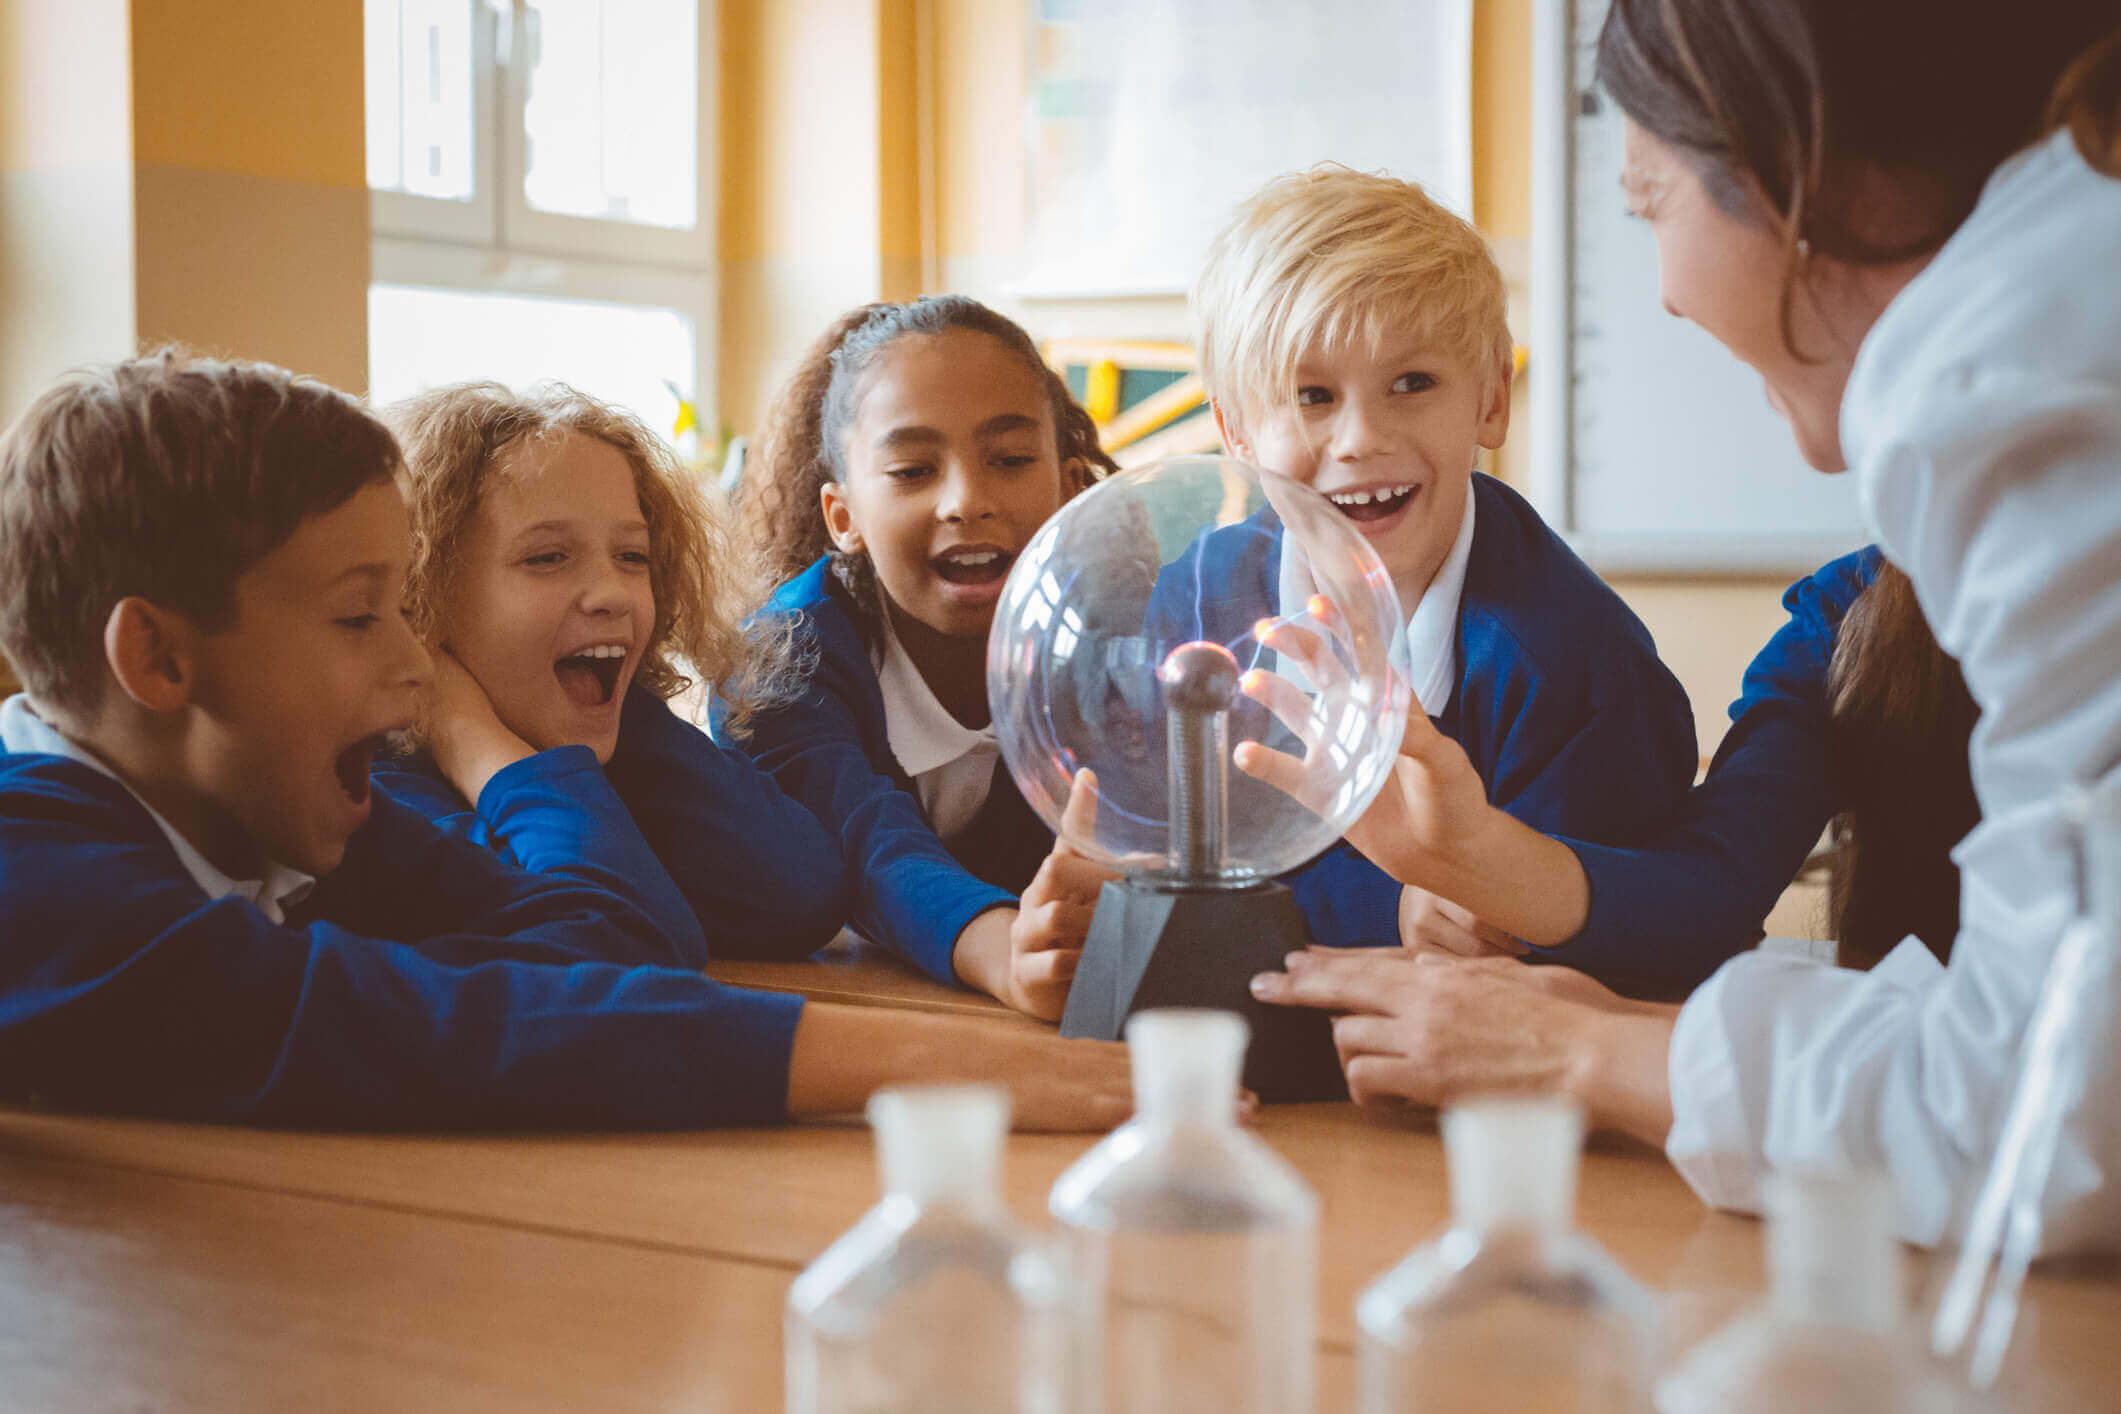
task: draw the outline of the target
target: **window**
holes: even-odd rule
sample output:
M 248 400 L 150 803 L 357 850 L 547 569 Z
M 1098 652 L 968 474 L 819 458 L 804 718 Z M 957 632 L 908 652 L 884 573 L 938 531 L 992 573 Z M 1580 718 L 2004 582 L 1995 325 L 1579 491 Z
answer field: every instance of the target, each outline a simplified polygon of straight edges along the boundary
M 515 386 L 556 377 L 630 408 L 666 434 L 676 425 L 679 399 L 711 402 L 715 300 L 712 213 L 712 9 L 708 0 L 365 0 L 368 171 L 372 208 L 373 258 L 370 298 L 370 392 L 379 404 L 446 382 L 491 377 Z

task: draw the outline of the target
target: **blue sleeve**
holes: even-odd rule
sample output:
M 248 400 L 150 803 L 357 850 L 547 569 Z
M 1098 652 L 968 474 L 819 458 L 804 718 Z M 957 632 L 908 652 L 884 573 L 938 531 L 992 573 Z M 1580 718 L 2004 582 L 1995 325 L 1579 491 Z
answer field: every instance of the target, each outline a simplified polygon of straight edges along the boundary
M 679 717 L 653 694 L 638 690 L 628 696 L 617 749 L 604 771 L 644 838 L 686 899 L 715 956 L 796 960 L 807 956 L 833 939 L 849 915 L 849 877 L 838 839 L 743 753 L 718 745 L 702 730 Z
M 699 968 L 708 961 L 708 945 L 692 909 L 644 838 L 589 748 L 573 744 L 537 753 L 496 771 L 482 791 L 476 812 L 465 809 L 461 797 L 420 758 L 400 763 L 378 763 L 373 779 L 389 793 L 403 792 L 445 834 L 492 850 L 529 873 L 568 876 L 628 900 L 646 912 L 668 944 L 652 956 L 612 957 L 607 960 Z
M 1541 832 L 1618 842 L 1637 840 L 1676 811 L 1692 777 L 1696 748 L 1690 707 L 1678 683 L 1653 654 L 1622 646 L 1581 674 L 1543 673 L 1513 644 L 1466 635 L 1467 673 L 1482 684 L 1479 694 L 1460 692 L 1455 710 L 1479 716 L 1478 722 L 1457 721 L 1460 736 L 1481 743 L 1470 751 L 1486 785 L 1490 803 Z M 1287 877 L 1319 943 L 1337 947 L 1398 943 L 1399 884 L 1344 842 Z M 1572 953 L 1573 943 L 1538 954 L 1604 975 L 1602 967 L 1643 965 L 1640 954 L 1611 959 Z
M 851 876 L 850 922 L 855 929 L 940 980 L 958 985 L 953 963 L 954 941 L 973 918 L 994 908 L 1015 908 L 1017 897 L 980 880 L 956 860 L 926 822 L 914 797 L 899 786 L 864 748 L 860 704 L 868 704 L 882 751 L 881 700 L 868 659 L 849 644 L 835 652 L 818 651 L 815 670 L 801 697 L 756 716 L 742 746 L 788 794 L 829 827 L 836 827 Z
M 1395 946 L 1400 942 L 1398 922 L 1402 885 L 1343 840 L 1309 863 L 1280 879 L 1292 892 L 1317 944 L 1336 947 Z
M 1699 983 L 1729 957 L 1757 942 L 1764 918 L 1817 842 L 1837 807 L 1826 767 L 1827 674 L 1841 617 L 1877 570 L 1874 553 L 1846 557 L 1791 588 L 1783 598 L 1790 617 L 1748 667 L 1733 719 L 1704 781 L 1690 792 L 1670 825 L 1636 846 L 1566 839 L 1583 864 L 1592 890 L 1589 917 L 1582 933 L 1554 953 L 1577 965 L 1654 956 L 1662 975 L 1678 983 Z
M 787 1066 L 801 999 L 739 992 L 686 970 L 613 965 L 602 956 L 650 951 L 654 926 L 626 901 L 570 879 L 526 875 L 478 847 L 447 837 L 382 794 L 346 863 L 319 888 L 316 902 L 393 920 L 398 937 L 365 935 L 328 911 L 303 926 L 276 926 L 246 901 L 205 899 L 141 809 L 115 785 L 52 789 L 14 779 L 0 821 L 0 892 L 10 924 L 10 945 L 0 956 L 0 1075 L 11 1093 L 77 1106 L 219 1121 L 347 1127 L 681 1127 L 772 1122 L 784 1117 Z

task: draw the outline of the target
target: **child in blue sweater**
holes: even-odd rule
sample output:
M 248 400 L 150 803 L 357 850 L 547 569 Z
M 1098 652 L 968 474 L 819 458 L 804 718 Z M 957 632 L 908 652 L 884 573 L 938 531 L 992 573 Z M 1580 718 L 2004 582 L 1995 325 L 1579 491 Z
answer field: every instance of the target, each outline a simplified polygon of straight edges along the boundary
M 1095 428 L 1019 326 L 970 299 L 952 296 L 857 308 L 827 330 L 779 396 L 767 435 L 746 467 L 744 526 L 785 580 L 761 616 L 788 627 L 812 667 L 801 689 L 755 717 L 745 747 L 794 796 L 840 833 L 854 878 L 853 927 L 940 979 L 976 986 L 1036 1016 L 1058 1019 L 1105 872 L 1059 843 L 1022 798 L 1001 761 L 989 718 L 984 665 L 988 633 L 1007 569 L 1038 527 L 1110 460 L 1099 447 Z
M 1688 701 L 1640 622 L 1508 486 L 1473 471 L 1479 449 L 1500 447 L 1509 424 L 1511 361 L 1502 279 L 1479 234 L 1411 184 L 1330 166 L 1276 180 L 1248 201 L 1213 245 L 1194 294 L 1203 377 L 1229 450 L 1325 494 L 1380 555 L 1407 614 L 1404 656 L 1418 721 L 1460 744 L 1489 803 L 1540 831 L 1623 845 L 1658 827 L 1677 807 L 1694 775 L 1696 744 Z M 1450 894 L 1397 882 L 1345 842 L 1286 878 L 1320 943 L 1351 946 L 1413 940 Z M 1200 585 L 1200 599 L 1281 604 L 1283 615 L 1299 615 L 1309 593 L 1306 569 L 1283 554 L 1282 537 L 1247 525 L 1207 535 L 1177 578 Z M 1621 974 L 1660 968 L 1653 950 L 1621 950 L 1586 962 Z M 1303 657 L 1307 629 L 1284 623 L 1262 646 Z M 1226 643 L 1251 635 L 1251 623 L 1206 626 Z M 1247 687 L 1270 706 L 1273 683 L 1258 675 Z M 1251 746 L 1238 763 L 1256 768 L 1271 754 Z M 1523 944 L 1491 932 L 1490 945 L 1522 953 Z M 1545 955 L 1572 961 L 1565 946 Z
M 345 395 L 266 366 L 187 362 L 166 355 L 68 376 L 0 438 L 0 644 L 27 689 L 0 710 L 0 1096 L 184 1117 L 307 1125 L 671 1127 L 751 1123 L 854 1107 L 878 1083 L 996 1076 L 1015 1091 L 1020 1123 L 1092 1128 L 1124 1110 L 1124 1051 L 922 1016 L 888 1017 L 723 987 L 702 976 L 628 880 L 565 868 L 583 838 L 630 826 L 621 811 L 591 812 L 566 793 L 525 792 L 494 826 L 535 874 L 437 828 L 370 781 L 385 738 L 410 726 L 433 675 L 429 656 L 401 614 L 411 535 L 390 432 Z
M 415 540 L 408 601 L 415 625 L 435 648 L 438 688 L 417 753 L 379 762 L 377 780 L 430 818 L 513 857 L 510 839 L 496 824 L 520 790 L 574 789 L 600 815 L 614 798 L 634 827 L 585 839 L 582 860 L 633 879 L 675 935 L 721 957 L 798 958 L 829 942 L 846 918 L 847 876 L 838 840 L 739 751 L 719 746 L 665 703 L 690 684 L 687 668 L 716 686 L 738 729 L 759 693 L 773 691 L 781 643 L 745 635 L 739 625 L 751 586 L 750 564 L 669 448 L 634 417 L 565 387 L 549 385 L 522 396 L 483 382 L 428 392 L 389 411 L 404 446 Z

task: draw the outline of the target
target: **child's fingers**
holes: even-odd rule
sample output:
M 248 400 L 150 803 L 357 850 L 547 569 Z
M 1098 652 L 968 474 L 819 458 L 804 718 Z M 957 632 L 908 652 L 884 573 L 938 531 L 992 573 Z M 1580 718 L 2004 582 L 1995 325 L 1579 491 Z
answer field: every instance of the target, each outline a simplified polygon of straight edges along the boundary
M 1285 793 L 1311 809 L 1316 809 L 1310 788 L 1311 777 L 1303 762 L 1291 755 L 1253 742 L 1239 744 L 1233 753 L 1233 761 L 1242 772 Z
M 1087 846 L 1095 840 L 1098 800 L 1098 787 L 1094 771 L 1086 767 L 1077 771 L 1062 812 L 1058 844 L 1062 846 Z
M 1312 724 L 1313 700 L 1295 685 L 1279 675 L 1260 669 L 1252 669 L 1241 676 L 1240 686 L 1245 695 L 1267 707 L 1278 720 L 1309 749 L 1318 745 L 1318 734 Z
M 1344 681 L 1346 673 L 1319 633 L 1286 619 L 1263 619 L 1255 626 L 1254 637 L 1261 644 L 1296 661 L 1317 688 L 1325 690 Z
M 1079 947 L 1048 949 L 1019 955 L 1015 963 L 1016 980 L 1020 986 L 1033 987 L 1071 980 L 1079 966 L 1081 951 Z
M 1322 594 L 1314 594 L 1307 600 L 1306 609 L 1310 616 L 1341 650 L 1346 662 L 1353 664 L 1355 657 L 1352 634 L 1345 616 L 1335 601 Z
M 1103 885 L 1122 876 L 1118 872 L 1087 856 L 1056 850 L 1041 867 L 1041 873 L 1048 873 L 1046 892 L 1052 897 L 1073 899 L 1094 907 Z

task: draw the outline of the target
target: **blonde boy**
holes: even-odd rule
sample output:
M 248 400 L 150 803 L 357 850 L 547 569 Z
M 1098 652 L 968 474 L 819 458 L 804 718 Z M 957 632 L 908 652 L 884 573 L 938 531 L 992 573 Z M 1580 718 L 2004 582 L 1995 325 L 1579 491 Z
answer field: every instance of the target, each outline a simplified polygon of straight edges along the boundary
M 1620 845 L 1644 836 L 1674 810 L 1693 777 L 1697 748 L 1687 699 L 1640 622 L 1511 488 L 1474 470 L 1481 448 L 1500 448 L 1508 431 L 1512 369 L 1503 280 L 1479 233 L 1411 183 L 1330 165 L 1275 180 L 1242 205 L 1213 245 L 1193 293 L 1202 371 L 1228 449 L 1325 494 L 1379 553 L 1407 614 L 1405 660 L 1416 699 L 1439 731 L 1459 744 L 1493 805 L 1542 833 Z M 1430 942 L 1464 950 L 1524 950 L 1418 888 L 1404 889 L 1344 843 L 1288 878 L 1320 942 L 1341 945 Z M 1568 944 L 1542 952 L 1618 979 L 1657 971 L 1655 958 L 1576 956 Z M 1213 542 L 1201 548 L 1203 576 L 1263 576 L 1278 587 L 1282 566 L 1217 560 Z

